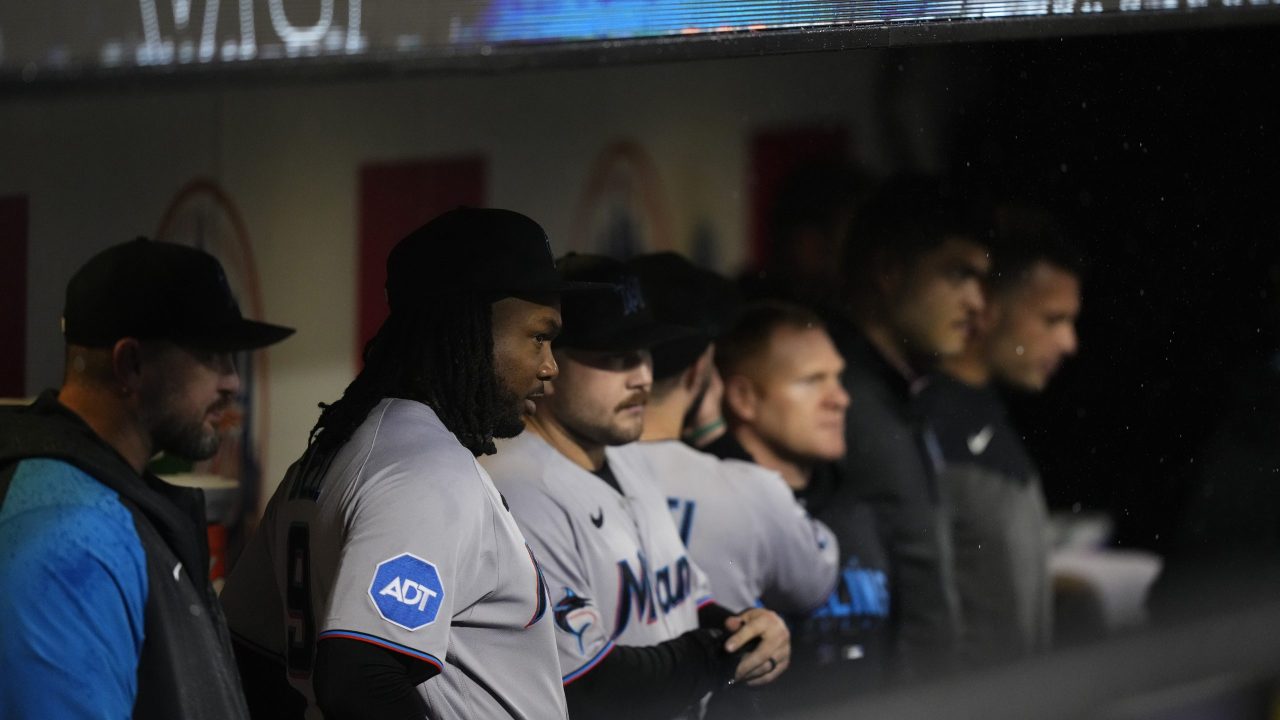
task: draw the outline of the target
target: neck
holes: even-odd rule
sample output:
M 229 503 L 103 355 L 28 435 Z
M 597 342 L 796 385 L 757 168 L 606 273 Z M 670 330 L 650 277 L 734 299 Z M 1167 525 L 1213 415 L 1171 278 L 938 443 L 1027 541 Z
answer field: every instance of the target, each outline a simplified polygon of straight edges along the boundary
M 659 441 L 680 439 L 688 403 L 681 392 L 673 392 L 661 400 L 651 398 L 645 409 L 644 428 L 640 441 Z
M 941 366 L 944 372 L 966 384 L 977 387 L 984 387 L 991 382 L 991 370 L 989 366 L 983 359 L 983 353 L 977 342 L 969 342 L 962 353 L 954 357 L 944 358 L 941 362 Z
M 590 472 L 596 472 L 605 464 L 604 446 L 591 443 L 573 432 L 560 423 L 539 404 L 539 412 L 533 416 L 525 416 L 527 430 L 536 434 L 573 463 Z
M 863 319 L 858 322 L 859 327 L 872 345 L 887 360 L 889 364 L 909 382 L 915 381 L 921 375 L 910 362 L 906 347 L 896 333 L 885 323 L 869 319 Z
M 141 474 L 155 451 L 150 437 L 127 404 L 109 390 L 77 383 L 64 386 L 58 394 L 59 402 L 84 420 L 99 438 L 118 452 L 137 473 Z
M 777 452 L 748 426 L 740 425 L 732 429 L 733 435 L 757 464 L 779 473 L 790 488 L 794 491 L 802 490 L 808 486 L 813 472 L 812 463 L 800 461 Z

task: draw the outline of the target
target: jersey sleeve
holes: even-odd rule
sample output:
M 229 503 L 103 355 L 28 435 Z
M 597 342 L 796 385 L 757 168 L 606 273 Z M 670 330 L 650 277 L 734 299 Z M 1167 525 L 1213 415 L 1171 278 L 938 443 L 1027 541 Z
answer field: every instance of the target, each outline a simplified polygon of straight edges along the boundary
M 122 718 L 131 716 L 137 692 L 137 669 L 143 641 L 144 616 L 148 584 L 145 556 L 128 510 L 114 501 L 89 507 L 50 506 L 14 513 L 20 501 L 22 474 L 50 461 L 27 461 L 18 467 L 0 529 L 0 616 L 5 619 L 0 641 L 0 717 L 17 720 L 55 718 Z M 62 470 L 40 471 L 42 483 L 58 484 L 60 473 L 77 472 L 64 465 Z
M 285 632 L 283 627 L 284 609 L 275 577 L 265 529 L 271 527 L 272 506 L 257 531 L 252 535 L 233 568 L 219 597 L 233 638 L 238 643 L 258 653 L 283 662 L 285 657 Z
M 747 494 L 760 529 L 756 536 L 760 542 L 767 581 L 764 586 L 762 600 L 766 607 L 783 612 L 803 612 L 821 605 L 835 586 L 838 571 L 839 551 L 837 540 L 826 525 L 810 516 L 795 499 L 790 489 L 781 478 L 771 473 L 751 472 L 752 490 Z
M 593 591 L 578 548 L 580 540 L 577 529 L 567 512 L 550 496 L 528 486 L 507 492 L 513 513 L 542 570 L 551 599 L 555 625 L 555 634 L 564 683 L 569 684 L 586 674 L 603 660 L 613 649 L 612 632 L 614 618 L 604 617 L 604 603 Z
M 700 568 L 691 556 L 689 560 L 692 572 L 692 591 L 691 595 L 694 599 L 696 608 L 700 609 L 716 602 L 709 577 L 705 571 Z
M 483 530 L 491 521 L 479 474 L 470 457 L 433 458 L 428 464 L 419 456 L 384 465 L 353 494 L 346 512 L 346 534 L 339 554 L 327 614 L 320 620 L 317 642 L 330 638 L 344 638 L 370 643 L 430 664 L 442 670 L 449 644 L 450 622 L 455 613 L 480 599 L 472 596 L 471 580 L 485 576 Z

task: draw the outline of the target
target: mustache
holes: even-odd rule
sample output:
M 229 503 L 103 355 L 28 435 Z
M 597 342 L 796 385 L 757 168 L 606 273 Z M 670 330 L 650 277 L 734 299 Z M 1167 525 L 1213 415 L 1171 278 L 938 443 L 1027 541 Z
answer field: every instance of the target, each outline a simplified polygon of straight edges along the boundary
M 649 392 L 645 391 L 637 391 L 626 398 L 615 407 L 615 411 L 621 411 L 632 407 L 648 405 L 649 397 Z

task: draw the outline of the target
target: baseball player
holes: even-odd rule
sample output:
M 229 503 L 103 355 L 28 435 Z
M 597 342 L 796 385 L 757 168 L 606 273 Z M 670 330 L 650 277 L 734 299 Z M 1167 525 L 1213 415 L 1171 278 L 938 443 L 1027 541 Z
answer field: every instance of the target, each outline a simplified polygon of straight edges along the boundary
M 565 279 L 611 282 L 618 292 L 601 297 L 565 299 L 566 350 L 556 352 L 561 373 L 528 421 L 531 432 L 503 443 L 485 465 L 504 494 L 543 566 L 552 595 L 557 638 L 567 699 L 573 717 L 697 717 L 706 694 L 730 682 L 770 683 L 787 667 L 790 652 L 788 631 L 775 613 L 755 607 L 737 616 L 711 600 L 705 577 L 689 557 L 670 518 L 665 497 L 653 480 L 655 469 L 641 456 L 617 454 L 614 447 L 639 438 L 653 371 L 648 348 L 690 333 L 657 323 L 647 310 L 637 282 L 619 262 L 597 257 L 572 256 L 561 261 Z
M 399 242 L 387 260 L 389 317 L 366 349 L 365 366 L 338 402 L 324 408 L 307 451 L 292 467 L 268 506 L 262 525 L 228 580 L 223 596 L 255 715 L 272 717 L 295 714 L 303 701 L 309 718 L 563 718 L 566 712 L 547 591 L 538 564 L 502 498 L 474 456 L 493 451 L 493 438 L 519 434 L 522 415 L 558 371 L 549 346 L 559 330 L 558 293 L 562 289 L 544 232 L 533 220 L 508 210 L 461 208 L 438 217 Z M 280 686 L 285 677 L 297 694 Z
M 715 370 L 713 340 L 732 319 L 731 287 L 727 281 L 673 253 L 661 253 L 633 259 L 630 264 L 658 321 L 685 322 L 699 330 L 690 340 L 668 343 L 654 349 L 654 381 L 640 441 L 614 449 L 617 456 L 639 455 L 652 464 L 678 529 L 695 562 L 706 572 L 718 602 L 732 609 L 761 605 L 780 612 L 805 612 L 823 603 L 833 588 L 837 577 L 838 547 L 827 526 L 809 517 L 780 475 L 748 461 L 723 460 L 680 442 L 683 420 L 705 390 Z

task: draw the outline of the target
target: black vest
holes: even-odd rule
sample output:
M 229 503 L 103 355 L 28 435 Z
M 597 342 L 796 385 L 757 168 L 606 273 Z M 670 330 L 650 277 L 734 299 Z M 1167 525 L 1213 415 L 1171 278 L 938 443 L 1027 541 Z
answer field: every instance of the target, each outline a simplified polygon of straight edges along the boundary
M 202 491 L 173 487 L 151 475 L 139 476 L 118 453 L 101 441 L 88 425 L 58 402 L 55 393 L 46 390 L 32 406 L 0 409 L 0 507 L 4 501 L 14 464 L 24 459 L 45 458 L 60 460 L 77 467 L 117 493 L 122 504 L 130 510 L 146 558 L 148 578 L 144 639 L 138 670 L 138 690 L 133 717 L 164 720 L 247 720 L 248 716 L 224 620 L 217 596 L 208 580 L 209 564 Z M 182 569 L 175 580 L 174 569 L 180 562 Z

